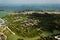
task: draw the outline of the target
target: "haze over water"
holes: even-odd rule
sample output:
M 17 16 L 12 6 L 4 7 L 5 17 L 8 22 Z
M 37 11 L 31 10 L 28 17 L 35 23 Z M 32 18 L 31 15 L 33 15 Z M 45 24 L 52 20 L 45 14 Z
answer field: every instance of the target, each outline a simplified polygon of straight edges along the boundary
M 60 0 L 0 0 L 0 10 L 10 11 L 14 11 L 17 10 L 15 11 L 20 10 L 60 10 Z
M 7 5 L 9 6 L 5 5 L 4 6 L 0 5 L 0 10 L 11 11 L 15 11 L 28 10 L 60 10 L 60 4 L 42 4 L 44 5 L 40 4 L 32 4 L 28 5 Z

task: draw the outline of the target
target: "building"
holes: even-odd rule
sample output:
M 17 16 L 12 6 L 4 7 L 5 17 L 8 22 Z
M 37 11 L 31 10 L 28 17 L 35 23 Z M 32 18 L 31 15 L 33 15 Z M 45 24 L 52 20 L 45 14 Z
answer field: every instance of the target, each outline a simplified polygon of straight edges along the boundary
M 0 18 L 0 28 L 2 28 L 4 23 L 4 20 Z

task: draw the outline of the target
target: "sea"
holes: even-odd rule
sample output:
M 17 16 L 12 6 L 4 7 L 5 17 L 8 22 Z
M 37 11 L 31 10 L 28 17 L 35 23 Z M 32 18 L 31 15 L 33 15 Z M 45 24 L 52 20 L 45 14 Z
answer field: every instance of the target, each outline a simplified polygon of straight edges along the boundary
M 29 10 L 60 10 L 60 4 L 31 4 L 27 5 L 0 5 L 0 10 L 11 11 L 16 11 Z
M 28 5 L 0 5 L 0 10 L 4 10 L 4 12 L 0 12 L 0 17 L 3 17 L 9 13 L 7 12 L 17 11 L 30 10 L 55 10 L 60 11 L 60 4 L 30 4 Z

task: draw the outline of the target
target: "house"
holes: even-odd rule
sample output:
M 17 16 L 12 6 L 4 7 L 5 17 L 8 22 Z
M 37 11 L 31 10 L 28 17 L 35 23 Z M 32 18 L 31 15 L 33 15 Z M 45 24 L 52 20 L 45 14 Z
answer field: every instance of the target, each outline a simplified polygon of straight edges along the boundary
M 60 40 L 60 35 L 55 36 L 56 39 L 59 40 Z
M 0 32 L 0 40 L 6 40 L 7 38 L 7 36 L 5 34 Z

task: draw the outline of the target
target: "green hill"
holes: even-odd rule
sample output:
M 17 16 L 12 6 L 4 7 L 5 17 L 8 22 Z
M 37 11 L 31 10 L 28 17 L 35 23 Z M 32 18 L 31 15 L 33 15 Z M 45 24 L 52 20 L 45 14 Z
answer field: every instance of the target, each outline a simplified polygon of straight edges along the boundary
M 5 20 L 5 25 L 7 25 L 18 36 L 18 38 L 20 37 L 23 37 L 21 40 L 25 38 L 34 38 L 34 37 L 39 37 L 40 39 L 44 39 L 45 40 L 45 39 L 47 40 L 47 39 L 50 40 L 50 38 L 49 38 L 50 36 L 54 37 L 54 35 L 60 34 L 60 15 L 59 14 L 47 14 L 46 12 L 45 14 L 32 13 L 32 14 L 16 14 L 16 15 L 12 15 L 12 14 L 10 14 L 6 16 L 3 18 Z M 9 36 L 12 36 L 12 35 L 9 35 L 8 38 L 10 38 L 10 40 L 14 40 L 14 39 L 11 39 L 11 37 L 9 37 Z M 53 40 L 54 38 L 51 39 Z M 13 36 L 12 38 L 14 38 Z M 25 40 L 27 40 L 27 39 L 25 39 Z M 20 39 L 17 39 L 20 40 Z M 35 39 L 38 40 L 38 39 Z M 46 38 L 48 38 L 46 39 Z M 53 36 L 52 35 L 53 35 Z M 17 37 L 16 37 L 17 38 Z

